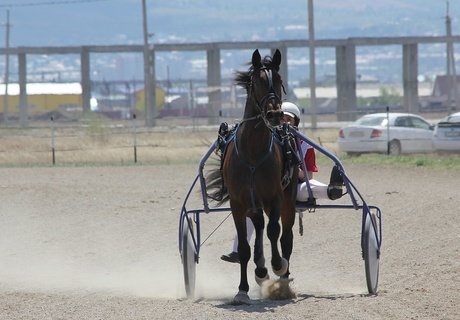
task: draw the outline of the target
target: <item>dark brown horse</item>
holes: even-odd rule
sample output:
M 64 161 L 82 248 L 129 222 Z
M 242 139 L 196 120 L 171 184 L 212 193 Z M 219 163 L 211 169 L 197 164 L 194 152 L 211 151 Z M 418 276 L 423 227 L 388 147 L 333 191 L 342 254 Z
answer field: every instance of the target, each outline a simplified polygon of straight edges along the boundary
M 221 170 L 213 179 L 207 177 L 208 192 L 217 189 L 209 198 L 229 199 L 239 243 L 238 248 L 241 275 L 238 294 L 234 298 L 235 304 L 250 303 L 248 292 L 247 267 L 251 254 L 250 247 L 247 241 L 246 216 L 252 220 L 256 233 L 254 251 L 255 272 L 256 280 L 259 284 L 269 278 L 263 251 L 264 211 L 268 218 L 267 235 L 271 243 L 271 266 L 276 275 L 287 278 L 289 274 L 289 262 L 293 244 L 293 234 L 292 229 L 295 218 L 295 196 L 297 181 L 297 170 L 295 170 L 290 184 L 283 188 L 282 183 L 284 160 L 282 148 L 276 136 L 274 128 L 279 125 L 283 114 L 281 110 L 281 100 L 283 87 L 281 78 L 278 72 L 281 61 L 281 54 L 277 49 L 272 58 L 267 56 L 262 60 L 259 51 L 255 50 L 252 56 L 251 66 L 247 72 L 237 72 L 236 83 L 247 89 L 247 98 L 243 118 L 236 131 L 234 139 L 228 145 L 225 153 Z M 281 229 L 279 221 L 282 218 L 281 257 L 278 247 Z M 215 180 L 218 175 L 220 179 Z

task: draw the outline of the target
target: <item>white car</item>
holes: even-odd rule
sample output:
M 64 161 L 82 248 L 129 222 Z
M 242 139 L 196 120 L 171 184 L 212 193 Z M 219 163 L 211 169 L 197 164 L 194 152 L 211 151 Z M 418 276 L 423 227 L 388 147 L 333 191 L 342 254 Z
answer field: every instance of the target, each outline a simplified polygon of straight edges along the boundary
M 435 127 L 433 137 L 433 143 L 435 150 L 443 152 L 447 151 L 460 152 L 460 112 L 458 112 L 450 115 L 440 121 Z
M 402 153 L 420 153 L 431 152 L 434 150 L 432 140 L 434 126 L 420 116 L 414 114 L 404 113 L 377 113 L 363 116 L 350 125 L 341 129 L 339 133 L 338 143 L 339 149 L 350 155 L 358 155 L 364 153 L 388 153 L 391 155 L 398 155 Z

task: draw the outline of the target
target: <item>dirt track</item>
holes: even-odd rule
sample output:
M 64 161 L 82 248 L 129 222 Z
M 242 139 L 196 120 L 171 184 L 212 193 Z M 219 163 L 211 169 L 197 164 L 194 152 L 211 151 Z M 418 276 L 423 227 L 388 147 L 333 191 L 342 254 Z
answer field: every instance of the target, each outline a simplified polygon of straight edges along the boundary
M 261 299 L 254 280 L 250 282 L 253 305 L 236 307 L 229 304 L 237 290 L 239 267 L 221 261 L 218 256 L 230 250 L 234 230 L 229 218 L 205 244 L 197 268 L 198 299 L 194 301 L 185 300 L 181 265 L 177 247 L 178 217 L 183 198 L 196 172 L 196 165 L 160 165 L 135 167 L 49 168 L 0 168 L 1 229 L 0 234 L 0 319 L 302 319 L 460 319 L 460 220 L 459 209 L 460 172 L 451 170 L 429 170 L 425 168 L 397 168 L 356 165 L 346 166 L 347 173 L 369 203 L 379 206 L 383 212 L 383 242 L 378 296 L 368 296 L 360 247 L 360 214 L 352 210 L 319 211 L 304 215 L 305 236 L 299 237 L 296 225 L 294 254 L 291 260 L 291 269 L 298 298 L 293 301 L 273 301 Z M 227 214 L 219 213 L 202 217 L 204 238 L 224 219 Z M 322 172 L 318 179 L 324 180 L 328 172 Z

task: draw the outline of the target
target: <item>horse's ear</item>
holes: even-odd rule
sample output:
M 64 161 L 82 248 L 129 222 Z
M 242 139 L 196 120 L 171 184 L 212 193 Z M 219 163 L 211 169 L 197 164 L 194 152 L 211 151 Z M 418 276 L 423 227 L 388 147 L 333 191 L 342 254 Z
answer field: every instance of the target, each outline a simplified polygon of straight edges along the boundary
M 252 64 L 255 69 L 261 68 L 262 66 L 261 60 L 261 56 L 257 48 L 253 53 L 252 58 Z
M 281 63 L 281 54 L 279 50 L 280 49 L 276 49 L 276 50 L 273 56 L 272 63 L 272 68 L 276 70 L 277 71 L 279 71 L 279 67 Z

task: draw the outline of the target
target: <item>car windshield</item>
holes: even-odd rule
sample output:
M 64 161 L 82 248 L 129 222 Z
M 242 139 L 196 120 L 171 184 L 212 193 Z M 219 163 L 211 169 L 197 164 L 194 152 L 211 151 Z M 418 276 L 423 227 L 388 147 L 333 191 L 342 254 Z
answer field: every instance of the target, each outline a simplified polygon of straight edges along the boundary
M 366 116 L 357 120 L 355 124 L 357 125 L 370 126 L 386 126 L 387 124 L 387 120 L 386 116 Z

